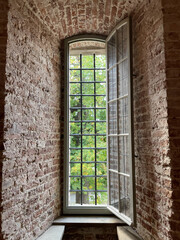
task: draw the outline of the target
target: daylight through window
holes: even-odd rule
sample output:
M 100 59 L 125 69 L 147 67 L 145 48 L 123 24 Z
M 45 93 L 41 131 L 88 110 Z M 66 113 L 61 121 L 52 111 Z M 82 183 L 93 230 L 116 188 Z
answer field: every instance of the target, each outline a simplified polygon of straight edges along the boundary
M 106 129 L 106 67 L 105 44 L 100 42 L 88 41 L 81 41 L 83 42 L 72 43 L 69 48 L 70 49 L 69 54 L 69 195 L 69 206 L 88 205 L 107 205 L 107 162 Z

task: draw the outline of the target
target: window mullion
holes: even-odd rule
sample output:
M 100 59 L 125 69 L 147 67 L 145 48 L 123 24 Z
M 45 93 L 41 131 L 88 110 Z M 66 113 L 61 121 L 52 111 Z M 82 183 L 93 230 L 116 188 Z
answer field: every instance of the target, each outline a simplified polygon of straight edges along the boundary
M 81 95 L 80 99 L 81 103 L 81 176 L 82 176 L 83 172 L 82 169 L 82 164 L 83 148 L 83 143 L 82 138 L 83 140 L 82 133 L 83 135 L 82 120 L 82 54 L 80 54 L 80 91 Z M 82 177 L 81 177 L 81 206 L 83 203 L 83 196 L 82 192 L 83 190 L 83 186 L 82 181 L 83 181 Z
M 118 203 L 119 213 L 120 211 L 120 204 L 121 200 L 120 185 L 121 185 L 120 178 L 120 173 L 119 175 L 120 169 L 120 155 L 119 150 L 120 152 L 119 139 L 119 117 L 118 119 L 119 115 L 119 102 L 120 100 L 118 98 L 119 87 L 118 80 L 119 82 L 118 71 L 118 64 L 116 67 L 116 97 L 117 105 L 116 103 L 117 110 L 116 108 L 117 116 L 116 122 L 117 126 L 117 153 L 118 169 L 118 184 L 119 188 L 118 192 L 119 198 L 119 205 Z M 116 64 L 118 61 L 118 45 L 117 47 L 118 40 L 117 29 L 115 33 L 115 37 L 116 41 L 115 39 L 116 53 Z
M 97 166 L 96 159 L 97 161 L 96 156 L 97 153 L 96 149 L 97 145 L 96 138 L 97 131 L 96 130 L 96 82 L 95 84 L 96 80 L 96 74 L 95 70 L 96 66 L 95 59 L 95 54 L 93 55 L 94 65 L 94 109 L 95 107 L 94 114 L 94 118 L 95 122 L 94 124 L 95 130 L 94 128 L 95 134 L 95 205 L 97 205 L 97 176 L 96 178 L 97 174 Z

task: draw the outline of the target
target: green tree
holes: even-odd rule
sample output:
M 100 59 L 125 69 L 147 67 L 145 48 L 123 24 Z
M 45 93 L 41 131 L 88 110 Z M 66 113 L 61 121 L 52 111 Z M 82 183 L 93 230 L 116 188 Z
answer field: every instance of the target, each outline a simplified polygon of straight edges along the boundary
M 81 123 L 77 122 L 70 122 L 70 133 L 78 135 L 75 136 L 71 136 L 70 143 L 70 147 L 81 148 L 81 137 L 77 134 L 86 134 L 106 134 L 106 122 L 95 123 L 90 121 L 95 119 L 95 115 L 97 120 L 106 120 L 106 110 L 102 109 L 94 110 L 93 107 L 106 107 L 106 96 L 83 96 L 86 95 L 106 95 L 106 83 L 102 83 L 106 81 L 106 71 L 102 68 L 105 68 L 105 55 L 97 55 L 95 58 L 95 62 L 97 70 L 92 70 L 94 64 L 93 55 L 82 55 L 82 67 L 87 69 L 82 71 L 82 81 L 85 83 L 80 84 L 80 70 L 76 70 L 80 68 L 80 56 L 70 56 L 70 95 L 76 95 L 74 96 L 70 96 L 70 107 L 81 107 L 81 100 L 82 102 L 82 107 L 89 108 L 93 109 L 86 109 L 82 110 L 73 109 L 70 113 L 70 121 L 76 121 L 81 120 L 81 115 L 83 120 L 87 121 L 82 123 L 82 130 L 81 127 Z M 102 176 L 107 175 L 107 168 L 106 163 L 99 163 L 107 160 L 106 150 L 100 149 L 96 151 L 96 161 L 98 161 L 95 168 L 95 150 L 91 149 L 78 150 L 74 149 L 70 151 L 70 161 L 72 162 L 70 165 L 70 175 L 74 177 L 70 177 L 70 186 L 71 190 L 81 190 L 81 168 L 81 164 L 77 162 L 83 161 L 82 167 L 83 183 L 83 190 L 89 191 L 87 190 L 95 191 L 95 174 L 100 176 L 96 178 L 96 184 L 97 190 L 107 190 L 107 178 Z M 106 147 L 106 136 L 96 136 L 90 135 L 88 136 L 82 136 L 82 143 L 83 147 L 91 148 L 95 148 L 95 140 L 98 148 Z M 97 204 L 107 204 L 107 192 L 98 192 L 97 197 Z M 88 202 L 94 204 L 94 193 L 84 192 L 83 194 L 84 202 Z M 79 95 L 83 93 L 82 99 Z M 90 83 L 96 80 L 96 83 Z

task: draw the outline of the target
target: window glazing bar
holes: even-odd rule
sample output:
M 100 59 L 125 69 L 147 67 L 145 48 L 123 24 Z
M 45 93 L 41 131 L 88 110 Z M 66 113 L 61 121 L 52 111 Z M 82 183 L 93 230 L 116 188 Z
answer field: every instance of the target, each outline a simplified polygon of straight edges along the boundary
M 81 83 L 107 83 L 104 81 L 82 81 Z M 78 81 L 74 82 L 76 81 L 71 81 L 68 83 L 79 84 L 81 82 Z
M 91 177 L 89 178 L 101 177 L 102 179 L 102 177 L 106 178 L 108 176 L 106 175 L 86 175 L 88 176 L 80 175 L 71 175 L 68 177 L 76 177 L 83 178 L 87 178 Z
M 82 136 L 80 135 L 87 136 L 106 136 L 106 134 L 70 134 L 70 136 Z M 96 149 L 96 146 L 95 147 Z
M 104 68 L 83 68 L 79 67 L 81 68 L 70 68 L 70 70 L 83 70 L 81 71 L 86 70 L 93 70 L 91 71 L 96 70 L 107 70 Z
M 90 107 L 81 107 L 83 108 L 79 107 L 70 107 L 70 110 L 83 109 L 107 109 L 103 107 L 96 107 L 98 108 Z

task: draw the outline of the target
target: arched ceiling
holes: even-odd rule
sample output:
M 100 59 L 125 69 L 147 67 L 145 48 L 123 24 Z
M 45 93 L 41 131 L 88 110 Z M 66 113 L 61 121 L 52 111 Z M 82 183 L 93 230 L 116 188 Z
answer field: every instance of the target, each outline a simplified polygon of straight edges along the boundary
M 34 13 L 59 39 L 63 39 L 70 36 L 82 33 L 96 33 L 100 34 L 107 35 L 118 22 L 122 19 L 129 15 L 142 0 L 24 0 L 29 9 L 34 12 Z

